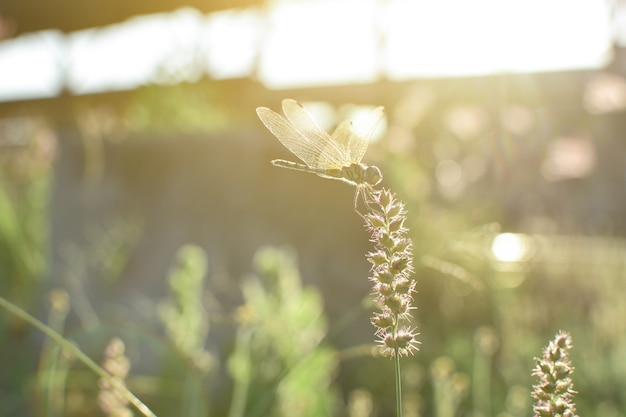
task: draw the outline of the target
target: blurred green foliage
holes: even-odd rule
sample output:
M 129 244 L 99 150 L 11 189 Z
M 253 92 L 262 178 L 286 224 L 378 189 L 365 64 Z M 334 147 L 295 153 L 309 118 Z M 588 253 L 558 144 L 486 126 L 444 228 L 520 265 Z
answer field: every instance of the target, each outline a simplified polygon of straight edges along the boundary
M 435 174 L 438 152 L 450 157 L 474 153 L 488 161 L 497 159 L 495 142 L 458 140 L 435 120 L 409 149 L 394 149 L 398 142 L 376 144 L 368 155 L 378 159 L 388 185 L 408 204 L 408 223 L 415 245 L 417 285 L 415 320 L 419 323 L 421 351 L 403 362 L 407 415 L 425 416 L 520 417 L 530 415 L 533 359 L 558 329 L 569 330 L 573 338 L 574 387 L 579 393 L 575 398 L 580 416 L 626 417 L 626 304 L 622 299 L 626 291 L 626 245 L 622 239 L 603 236 L 573 237 L 539 234 L 529 235 L 534 255 L 520 264 L 495 262 L 490 245 L 507 219 L 499 199 L 484 198 L 491 190 L 482 183 L 474 195 L 468 185 L 466 198 L 448 199 L 438 194 Z M 130 388 L 167 415 L 191 416 L 210 413 L 220 400 L 229 416 L 332 415 L 383 415 L 389 391 L 379 369 L 392 367 L 385 359 L 367 357 L 367 365 L 355 371 L 363 386 L 345 394 L 345 407 L 334 381 L 340 364 L 334 351 L 323 342 L 330 324 L 324 318 L 322 297 L 315 289 L 302 287 L 294 256 L 287 251 L 263 248 L 256 257 L 256 273 L 242 282 L 243 305 L 226 320 L 236 334 L 224 364 L 206 351 L 216 317 L 204 311 L 208 261 L 200 248 L 185 245 L 169 275 L 170 295 L 154 305 L 155 321 L 164 326 L 166 338 L 102 324 L 103 334 L 72 329 L 76 342 L 104 346 L 113 334 L 125 339 L 131 361 Z M 11 126 L 12 145 L 1 145 L 0 170 L 0 292 L 9 299 L 37 311 L 41 284 L 39 278 L 46 270 L 47 203 L 54 145 L 49 133 L 39 125 L 20 119 Z M 24 346 L 22 324 L 1 313 L 0 318 L 1 395 L 0 416 L 15 416 L 21 397 L 36 384 L 41 393 L 39 400 L 48 415 L 94 415 L 96 378 L 50 345 L 43 346 L 39 372 Z M 188 85 L 164 90 L 145 88 L 123 116 L 126 129 L 138 131 L 210 131 L 228 126 L 232 120 L 215 93 Z M 114 285 L 131 249 L 121 235 L 95 237 L 96 255 L 73 251 L 70 256 L 74 269 L 91 260 L 107 267 L 106 285 Z M 52 295 L 48 324 L 62 332 L 67 314 L 63 303 L 71 304 L 74 312 L 80 311 L 81 299 L 57 292 Z M 152 374 L 131 370 L 148 356 L 161 366 Z M 207 398 L 211 385 L 227 386 L 224 397 Z M 87 278 L 76 269 L 66 271 L 78 280 Z
M 204 312 L 203 301 L 203 286 L 207 270 L 207 258 L 205 252 L 199 247 L 192 245 L 187 245 L 179 248 L 175 263 L 169 275 L 169 281 L 171 293 L 171 299 L 161 302 L 158 306 L 159 315 L 164 324 L 166 333 L 171 342 L 179 352 L 193 362 L 198 364 L 200 369 L 207 369 L 210 365 L 210 359 L 207 352 L 203 349 L 209 330 L 209 321 Z
M 45 270 L 45 249 L 47 234 L 47 206 L 50 177 L 50 168 L 55 150 L 54 136 L 39 119 L 17 118 L 9 121 L 0 121 L 0 293 L 6 298 L 28 310 L 34 310 Z M 0 398 L 0 415 L 14 415 L 23 411 L 22 392 L 30 381 L 34 367 L 31 355 L 26 345 L 28 332 L 24 323 L 12 316 L 0 314 L 0 358 L 9 359 L 0 361 Z
M 287 415 L 320 416 L 333 415 L 339 404 L 333 383 L 337 365 L 337 356 L 330 347 L 323 344 L 327 328 L 321 296 L 316 289 L 302 287 L 294 255 L 288 251 L 269 248 L 260 249 L 256 258 L 257 273 L 248 277 L 242 285 L 245 300 L 228 322 L 238 332 L 231 351 L 226 352 L 229 381 L 223 380 L 224 375 L 214 357 L 205 347 L 210 337 L 210 321 L 223 322 L 224 318 L 208 316 L 203 304 L 208 295 L 204 289 L 207 276 L 207 258 L 202 248 L 194 245 L 184 245 L 179 250 L 169 273 L 170 295 L 154 306 L 158 319 L 164 324 L 167 341 L 137 331 L 133 326 L 110 326 L 101 321 L 82 329 L 74 329 L 68 338 L 96 358 L 101 357 L 112 336 L 119 338 L 126 346 L 131 371 L 126 385 L 159 415 L 195 416 L 227 414 L 231 416 L 282 416 Z M 84 416 L 97 414 L 98 377 L 53 343 L 45 343 L 40 358 L 40 368 L 35 380 L 38 402 L 32 410 L 40 415 Z M 59 333 L 68 333 L 66 320 L 72 301 L 65 291 L 56 290 L 51 293 L 51 308 L 47 324 Z M 215 396 L 212 386 L 220 390 L 233 386 L 233 393 L 225 396 Z M 152 358 L 156 361 L 146 369 L 146 358 Z
M 177 134 L 184 133 L 204 133 L 225 129 L 231 125 L 234 115 L 224 106 L 220 104 L 223 100 L 221 96 L 222 92 L 213 84 L 180 84 L 172 87 L 148 86 L 138 89 L 132 101 L 126 108 L 122 119 L 126 129 L 136 132 L 153 133 L 173 132 Z
M 51 131 L 39 120 L 26 118 L 18 118 L 4 121 L 0 124 L 0 134 L 7 139 L 0 143 L 0 278 L 0 291 L 15 301 L 27 303 L 35 295 L 32 291 L 32 287 L 45 271 L 45 245 L 47 229 L 46 211 L 50 178 L 50 170 L 55 150 L 55 139 Z
M 180 417 L 206 415 L 208 407 L 204 390 L 205 383 L 197 384 L 193 382 L 206 380 L 214 369 L 214 359 L 204 348 L 209 331 L 209 321 L 204 310 L 203 303 L 205 294 L 203 288 L 205 282 L 208 262 L 205 252 L 200 248 L 194 245 L 185 245 L 179 249 L 169 274 L 170 297 L 157 305 L 157 310 L 165 328 L 166 335 L 178 354 L 190 365 L 182 371 L 177 366 L 177 361 L 166 361 L 172 368 L 170 378 L 179 378 L 182 382 L 180 409 L 176 411 Z M 166 384 L 162 389 L 168 389 Z
M 312 288 L 303 288 L 293 253 L 265 247 L 257 253 L 255 262 L 258 275 L 249 277 L 242 285 L 245 303 L 240 310 L 239 319 L 241 325 L 238 331 L 236 348 L 229 362 L 229 368 L 235 382 L 235 394 L 230 416 L 322 416 L 333 415 L 338 404 L 335 391 L 332 387 L 333 377 L 337 366 L 336 357 L 331 348 L 322 344 L 327 329 L 320 292 Z

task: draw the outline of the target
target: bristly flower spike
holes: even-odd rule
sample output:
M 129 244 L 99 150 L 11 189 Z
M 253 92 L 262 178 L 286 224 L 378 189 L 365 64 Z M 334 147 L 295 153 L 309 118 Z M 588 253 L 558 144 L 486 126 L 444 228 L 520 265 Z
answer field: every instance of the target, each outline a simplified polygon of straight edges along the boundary
M 573 389 L 573 384 L 570 376 L 574 370 L 569 359 L 569 352 L 572 347 L 572 338 L 567 332 L 559 331 L 554 338 L 545 349 L 541 358 L 535 358 L 536 365 L 533 371 L 533 375 L 539 377 L 539 383 L 533 386 L 532 396 L 535 401 L 533 408 L 536 417 L 577 417 L 573 395 L 577 393 Z
M 113 386 L 107 379 L 101 378 L 99 381 L 99 388 L 98 401 L 103 414 L 107 416 L 120 417 L 131 417 L 133 414 L 129 407 L 129 401 L 123 396 L 118 387 Z M 119 384 L 125 387 L 125 381 L 130 369 L 130 361 L 125 354 L 125 346 L 123 341 L 118 338 L 113 338 L 106 347 L 104 360 L 102 366 Z
M 371 240 L 375 246 L 373 251 L 367 254 L 367 259 L 372 264 L 370 279 L 373 284 L 374 301 L 379 310 L 372 315 L 371 322 L 375 328 L 384 355 L 392 357 L 396 355 L 407 356 L 418 350 L 419 343 L 416 338 L 419 334 L 410 325 L 412 305 L 416 282 L 413 277 L 413 242 L 406 236 L 409 230 L 405 227 L 406 213 L 404 205 L 393 193 L 385 189 L 377 190 L 369 188 L 367 198 L 368 211 L 364 216 L 366 227 L 371 235 Z

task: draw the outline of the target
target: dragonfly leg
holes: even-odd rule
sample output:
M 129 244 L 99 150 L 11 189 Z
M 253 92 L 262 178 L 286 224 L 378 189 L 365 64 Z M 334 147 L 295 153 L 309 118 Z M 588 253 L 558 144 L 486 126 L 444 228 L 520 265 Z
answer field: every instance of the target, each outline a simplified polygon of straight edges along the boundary
M 358 209 L 359 198 L 360 196 L 368 212 L 373 210 L 372 209 L 369 202 L 373 202 L 375 190 L 369 185 L 362 185 L 357 188 L 354 199 L 354 206 L 355 212 L 365 219 L 364 215 Z
M 359 196 L 363 194 L 362 193 L 360 187 L 357 187 L 354 198 L 354 209 L 357 214 L 365 220 L 365 215 L 360 212 L 358 208 L 358 206 Z M 367 202 L 365 201 L 365 197 L 364 200 L 365 204 L 369 209 L 369 206 Z

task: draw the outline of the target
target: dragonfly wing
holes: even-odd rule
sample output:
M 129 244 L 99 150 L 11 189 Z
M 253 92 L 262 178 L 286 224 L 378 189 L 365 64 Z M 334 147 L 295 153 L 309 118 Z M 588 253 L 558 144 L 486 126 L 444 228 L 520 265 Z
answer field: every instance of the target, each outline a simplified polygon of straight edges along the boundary
M 285 99 L 282 103 L 282 107 L 286 117 L 293 126 L 320 149 L 315 165 L 316 168 L 337 168 L 350 165 L 350 161 L 349 154 L 345 152 L 344 148 L 338 143 L 326 132 L 318 126 L 301 104 L 294 100 L 290 99 Z
M 348 119 L 341 122 L 335 129 L 331 135 L 334 140 L 341 146 L 343 150 L 347 155 L 351 155 L 350 151 L 350 147 L 351 137 L 353 133 L 353 125 L 351 120 Z
M 325 150 L 325 145 L 316 140 L 313 140 L 306 136 L 282 116 L 268 108 L 260 107 L 256 109 L 259 118 L 266 127 L 287 149 L 298 157 L 308 166 L 312 168 L 319 168 L 320 156 Z
M 360 163 L 365 154 L 372 136 L 376 130 L 384 114 L 384 109 L 382 106 L 375 109 L 364 123 L 360 123 L 356 126 L 348 120 L 343 122 L 334 130 L 332 137 L 345 149 L 348 154 L 350 159 L 350 163 Z

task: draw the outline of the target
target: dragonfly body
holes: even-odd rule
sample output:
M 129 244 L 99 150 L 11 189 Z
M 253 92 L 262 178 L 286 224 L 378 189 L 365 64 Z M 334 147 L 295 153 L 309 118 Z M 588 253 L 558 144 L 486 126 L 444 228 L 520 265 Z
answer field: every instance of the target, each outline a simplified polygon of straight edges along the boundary
M 382 173 L 377 167 L 365 165 L 361 161 L 366 151 L 370 139 L 383 115 L 383 108 L 379 107 L 374 110 L 370 124 L 365 131 L 356 132 L 349 120 L 342 122 L 331 135 L 320 128 L 301 105 L 294 100 L 286 99 L 282 102 L 284 117 L 268 108 L 262 107 L 257 108 L 257 113 L 262 122 L 283 145 L 305 163 L 304 164 L 283 160 L 272 160 L 274 166 L 312 173 L 325 178 L 340 180 L 356 187 L 354 202 L 355 211 L 362 216 L 357 207 L 359 195 L 367 205 L 373 187 L 379 184 L 382 180 Z
M 257 114 L 263 123 L 279 140 L 284 146 L 304 162 L 304 164 L 282 160 L 271 161 L 273 164 L 280 167 L 314 173 L 322 177 L 341 180 L 355 186 L 374 186 L 381 182 L 383 176 L 376 166 L 368 166 L 361 163 L 370 139 L 383 115 L 383 107 L 378 107 L 372 114 L 371 123 L 364 132 L 355 132 L 350 120 L 342 122 L 331 135 L 326 132 L 317 125 L 303 107 L 296 100 L 286 99 L 282 103 L 284 117 L 268 108 L 262 107 L 257 108 Z
M 358 186 L 364 184 L 374 186 L 380 183 L 382 179 L 382 175 L 379 169 L 374 166 L 370 166 L 360 163 L 354 163 L 347 167 L 327 169 L 315 168 L 311 168 L 304 164 L 279 159 L 271 161 L 273 165 L 284 168 L 317 174 L 321 177 L 340 180 L 354 186 Z

